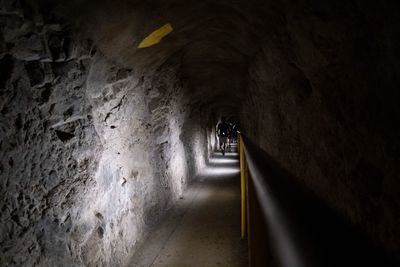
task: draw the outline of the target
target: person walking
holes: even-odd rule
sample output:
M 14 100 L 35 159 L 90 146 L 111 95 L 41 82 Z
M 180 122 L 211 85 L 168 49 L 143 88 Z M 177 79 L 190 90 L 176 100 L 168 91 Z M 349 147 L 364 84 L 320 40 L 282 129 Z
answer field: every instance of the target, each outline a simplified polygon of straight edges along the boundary
M 221 117 L 221 122 L 218 124 L 217 129 L 217 133 L 219 141 L 219 145 L 223 156 L 224 154 L 225 156 L 225 151 L 227 147 L 227 140 L 230 133 L 230 128 L 228 123 L 226 123 L 225 117 Z

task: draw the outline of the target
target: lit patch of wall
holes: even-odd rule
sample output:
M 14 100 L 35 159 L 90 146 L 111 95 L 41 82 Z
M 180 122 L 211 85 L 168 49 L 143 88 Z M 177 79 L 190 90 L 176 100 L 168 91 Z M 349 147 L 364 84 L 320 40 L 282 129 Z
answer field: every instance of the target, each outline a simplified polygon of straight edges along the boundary
M 207 148 L 206 140 L 204 140 L 203 132 L 200 129 L 194 133 L 193 140 L 193 145 L 195 160 L 195 167 L 196 173 L 205 168 L 206 164 L 205 151 Z
M 169 127 L 171 131 L 170 134 L 170 141 L 173 146 L 172 151 L 170 151 L 171 156 L 169 173 L 172 178 L 173 182 L 171 186 L 172 186 L 173 190 L 173 195 L 176 197 L 180 197 L 184 190 L 187 183 L 189 174 L 186 159 L 185 151 L 184 146 L 180 139 L 181 131 L 181 125 L 179 125 L 176 117 L 169 117 Z
M 80 241 L 82 262 L 87 265 L 111 265 L 120 266 L 126 265 L 137 241 L 145 234 L 146 225 L 157 220 L 158 209 L 165 206 L 157 204 L 168 202 L 168 197 L 165 192 L 158 194 L 159 190 L 163 188 L 154 170 L 159 168 L 163 162 L 152 160 L 158 142 L 153 136 L 152 128 L 148 126 L 152 116 L 149 111 L 144 88 L 133 75 L 121 75 L 125 70 L 113 66 L 101 57 L 97 57 L 92 67 L 87 86 L 87 96 L 93 107 L 92 112 L 95 127 L 102 144 L 102 151 L 95 176 L 96 183 L 93 189 L 85 195 L 85 200 L 81 205 L 83 215 L 77 223 L 77 228 L 82 228 L 83 237 Z
M 214 127 L 209 127 L 207 131 L 207 135 L 208 153 L 208 157 L 210 158 L 212 154 L 216 147 L 216 131 Z
M 138 196 L 132 181 L 126 182 L 126 173 L 130 169 L 128 165 L 124 165 L 119 158 L 114 158 L 110 150 L 105 150 L 99 163 L 99 168 L 96 174 L 96 187 L 86 194 L 86 200 L 82 205 L 82 215 L 77 223 L 77 228 L 88 228 L 81 243 L 82 251 L 82 259 L 84 263 L 89 265 L 99 260 L 104 261 L 111 265 L 116 264 L 125 264 L 124 259 L 129 256 L 128 251 L 132 250 L 142 231 L 142 225 L 141 220 L 139 203 L 135 200 Z

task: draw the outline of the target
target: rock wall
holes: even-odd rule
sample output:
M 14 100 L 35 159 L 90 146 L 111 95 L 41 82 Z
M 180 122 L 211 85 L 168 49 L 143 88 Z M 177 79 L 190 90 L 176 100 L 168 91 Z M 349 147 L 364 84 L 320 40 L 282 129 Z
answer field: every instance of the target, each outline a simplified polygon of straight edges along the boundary
M 96 48 L 92 41 L 85 39 L 67 24 L 48 14 L 41 14 L 35 6 L 17 1 L 11 3 L 6 2 L 1 4 L 0 65 L 1 72 L 0 87 L 0 210 L 0 262 L 6 266 L 123 266 L 133 252 L 136 242 L 154 226 L 168 208 L 179 198 L 196 171 L 201 167 L 202 161 L 196 162 L 194 152 L 205 155 L 205 137 L 196 137 L 201 116 L 199 111 L 188 112 L 188 102 L 185 98 L 174 67 L 167 62 L 159 67 L 154 73 L 143 75 L 108 59 Z
M 396 48 L 399 43 L 398 25 L 395 21 L 394 7 L 370 5 L 366 2 L 355 2 L 337 3 L 333 1 L 307 4 L 303 1 L 287 1 L 277 19 L 282 25 L 269 32 L 250 67 L 249 90 L 241 118 L 242 127 L 246 134 L 291 173 L 306 183 L 311 189 L 362 228 L 373 238 L 390 250 L 400 253 L 400 229 L 398 225 L 400 217 L 399 148 L 399 131 L 397 126 L 400 122 L 399 93 L 398 87 L 400 74 Z
M 46 23 L 43 17 L 38 14 L 34 15 L 25 7 L 16 2 L 11 5 L 1 4 L 1 68 L 0 108 L 1 112 L 0 129 L 0 191 L 1 197 L 0 242 L 1 248 L 0 261 L 5 265 L 56 265 L 63 262 L 77 262 L 76 252 L 80 246 L 74 241 L 77 237 L 74 224 L 80 210 L 77 204 L 81 202 L 94 184 L 93 174 L 98 165 L 97 155 L 101 149 L 98 135 L 94 127 L 90 106 L 85 96 L 85 83 L 93 47 L 90 41 L 76 38 L 65 25 L 52 22 Z
M 137 241 L 154 225 L 175 200 L 180 197 L 188 181 L 189 173 L 184 144 L 181 140 L 182 129 L 185 118 L 185 109 L 180 93 L 181 88 L 174 78 L 174 70 L 164 65 L 151 77 L 134 77 L 132 70 L 117 68 L 101 55 L 97 55 L 93 60 L 87 83 L 87 95 L 93 107 L 93 117 L 95 129 L 99 135 L 102 146 L 98 168 L 95 175 L 96 184 L 91 195 L 86 197 L 85 210 L 78 225 L 91 225 L 93 229 L 83 241 L 82 257 L 85 265 L 124 265 L 131 254 Z

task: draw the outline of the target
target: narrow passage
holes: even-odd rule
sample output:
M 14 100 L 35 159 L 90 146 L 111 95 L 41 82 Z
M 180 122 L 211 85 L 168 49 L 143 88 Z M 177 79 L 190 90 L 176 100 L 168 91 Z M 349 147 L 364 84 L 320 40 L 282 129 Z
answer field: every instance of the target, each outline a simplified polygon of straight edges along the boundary
M 247 266 L 247 250 L 246 241 L 240 239 L 240 188 L 238 155 L 236 146 L 224 156 L 219 153 L 214 154 L 210 159 L 209 164 L 201 174 L 202 178 L 197 183 L 193 184 L 173 209 L 169 211 L 161 223 L 140 246 L 132 258 L 131 266 L 172 266 L 176 267 L 207 266 Z

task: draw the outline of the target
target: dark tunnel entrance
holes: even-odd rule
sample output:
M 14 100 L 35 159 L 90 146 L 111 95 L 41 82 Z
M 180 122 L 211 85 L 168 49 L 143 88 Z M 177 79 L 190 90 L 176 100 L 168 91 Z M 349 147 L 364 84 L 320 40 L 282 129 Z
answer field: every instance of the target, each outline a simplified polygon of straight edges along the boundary
M 299 183 L 333 209 L 378 247 L 389 254 L 400 255 L 400 227 L 399 133 L 400 111 L 398 48 L 400 44 L 400 26 L 397 17 L 398 3 L 377 4 L 372 1 L 353 0 L 342 3 L 331 1 L 240 1 L 158 1 L 94 1 L 2 0 L 0 8 L 0 246 L 0 266 L 127 266 L 139 245 L 154 228 L 168 218 L 169 211 L 182 201 L 192 198 L 202 174 L 211 177 L 224 170 L 237 177 L 237 155 L 220 156 L 216 127 L 222 115 L 236 124 L 248 142 L 287 172 L 295 183 Z M 240 187 L 222 178 L 208 181 L 204 187 L 215 185 L 224 202 L 232 196 L 223 189 Z

